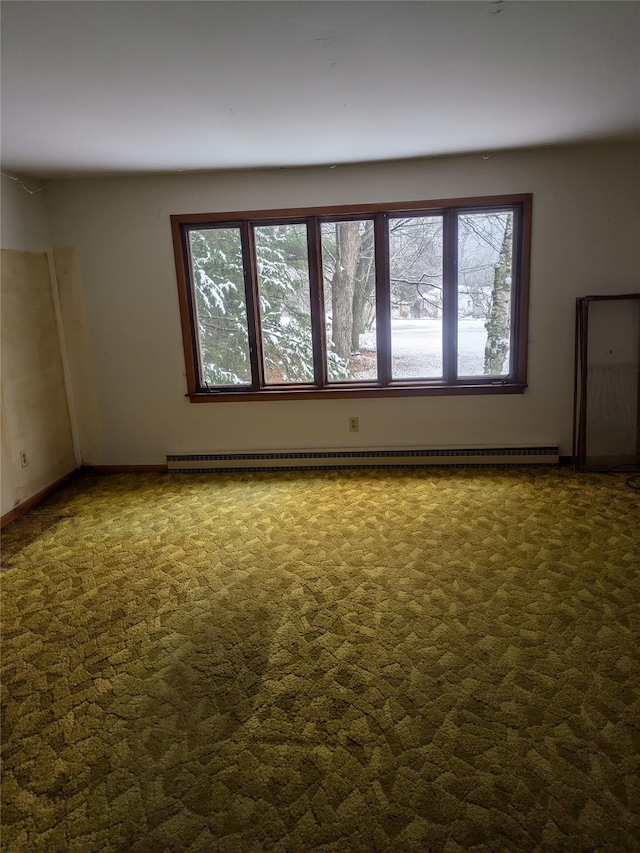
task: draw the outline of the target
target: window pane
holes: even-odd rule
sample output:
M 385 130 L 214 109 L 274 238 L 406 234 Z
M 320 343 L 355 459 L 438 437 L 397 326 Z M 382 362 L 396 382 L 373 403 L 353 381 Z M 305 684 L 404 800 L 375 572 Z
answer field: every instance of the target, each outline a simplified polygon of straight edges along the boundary
M 443 268 L 442 247 L 442 216 L 426 216 L 425 217 L 393 218 L 389 219 L 389 248 L 390 264 L 392 379 L 439 378 L 443 376 L 442 272 Z
M 290 224 L 255 227 L 255 239 L 265 378 L 266 384 L 312 383 L 314 379 L 307 245 L 307 232 L 305 224 Z
M 509 368 L 512 289 L 513 212 L 503 212 L 460 214 L 458 221 L 458 376 L 499 376 L 508 374 Z
M 191 248 L 197 329 L 200 351 L 202 381 L 206 386 L 230 386 L 251 384 L 251 373 L 240 230 L 236 228 L 216 228 L 189 232 Z
M 321 228 L 328 377 L 329 382 L 377 380 L 374 237 L 373 220 L 363 220 L 322 223 Z

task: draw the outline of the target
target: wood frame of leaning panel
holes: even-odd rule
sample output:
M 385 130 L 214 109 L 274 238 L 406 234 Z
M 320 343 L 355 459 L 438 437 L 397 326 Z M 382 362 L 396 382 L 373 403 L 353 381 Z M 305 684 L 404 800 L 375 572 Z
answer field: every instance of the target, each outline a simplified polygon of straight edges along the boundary
M 574 365 L 573 435 L 572 467 L 580 472 L 603 470 L 601 466 L 589 465 L 587 459 L 587 419 L 588 397 L 589 337 L 589 327 L 590 307 L 593 303 L 625 300 L 630 301 L 640 301 L 640 293 L 609 295 L 593 295 L 576 298 Z M 638 393 L 636 423 L 636 457 L 640 459 L 640 367 L 638 373 Z

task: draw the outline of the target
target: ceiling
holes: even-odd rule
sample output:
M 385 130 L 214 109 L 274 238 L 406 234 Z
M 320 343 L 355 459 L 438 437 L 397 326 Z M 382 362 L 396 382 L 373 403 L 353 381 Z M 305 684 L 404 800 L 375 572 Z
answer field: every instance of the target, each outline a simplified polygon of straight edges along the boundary
M 640 4 L 636 2 L 520 2 L 516 0 L 476 0 L 472 2 L 304 2 L 250 2 L 24 2 L 5 0 L 2 4 L 2 169 L 8 173 L 41 177 L 335 164 L 627 138 L 640 133 Z

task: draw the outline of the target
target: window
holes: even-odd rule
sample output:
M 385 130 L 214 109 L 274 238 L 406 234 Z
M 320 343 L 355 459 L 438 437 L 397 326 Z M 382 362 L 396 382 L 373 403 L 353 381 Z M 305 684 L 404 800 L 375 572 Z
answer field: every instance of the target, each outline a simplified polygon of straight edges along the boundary
M 526 386 L 526 358 L 531 195 L 509 196 L 382 205 L 172 216 L 172 222 L 189 396 L 194 401 L 320 397 L 504 393 L 520 393 Z

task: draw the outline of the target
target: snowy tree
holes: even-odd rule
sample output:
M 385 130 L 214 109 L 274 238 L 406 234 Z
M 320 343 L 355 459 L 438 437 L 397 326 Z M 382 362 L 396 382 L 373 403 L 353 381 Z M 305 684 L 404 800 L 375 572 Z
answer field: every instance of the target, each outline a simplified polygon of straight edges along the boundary
M 260 318 L 265 376 L 267 383 L 313 383 L 314 376 L 306 237 L 306 229 L 304 225 L 261 226 L 255 229 Z M 203 380 L 209 386 L 251 384 L 249 339 L 240 232 L 238 227 L 191 231 L 191 247 Z M 348 364 L 334 354 L 328 356 L 334 373 L 348 377 Z
M 484 367 L 486 375 L 501 375 L 505 369 L 505 362 L 509 351 L 510 329 L 512 252 L 512 216 L 508 215 L 505 219 L 504 230 L 497 264 L 495 265 L 490 310 L 485 325 L 487 332 L 487 340 L 485 348 L 485 363 Z
M 487 335 L 484 358 L 484 375 L 501 375 L 505 370 L 509 350 L 511 302 L 513 214 L 508 212 L 464 214 L 460 216 L 458 241 L 459 249 L 459 317 L 470 316 L 483 319 Z
M 189 232 L 193 267 L 195 302 L 203 382 L 209 386 L 247 384 L 251 383 L 251 373 L 247 329 L 247 318 L 241 245 L 239 229 L 221 228 Z
M 426 317 L 436 318 L 442 316 L 442 218 L 438 216 L 417 217 L 390 220 L 389 231 L 391 306 L 393 313 L 398 316 L 408 316 L 414 319 Z
M 375 316 L 374 302 L 375 284 L 373 220 L 355 220 L 335 223 L 323 223 L 322 228 L 323 268 L 325 287 L 325 310 L 330 330 L 331 351 L 344 361 L 349 361 L 352 355 L 360 351 L 360 335 L 369 329 Z

